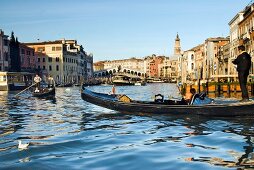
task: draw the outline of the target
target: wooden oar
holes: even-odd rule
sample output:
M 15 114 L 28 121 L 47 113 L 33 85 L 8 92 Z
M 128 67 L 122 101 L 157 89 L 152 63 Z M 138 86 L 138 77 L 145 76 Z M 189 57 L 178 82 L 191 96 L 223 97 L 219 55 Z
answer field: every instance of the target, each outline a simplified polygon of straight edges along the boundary
M 35 83 L 31 85 L 20 92 L 15 95 L 14 97 L 16 97 L 20 94 L 27 90 L 33 86 L 37 84 L 38 83 Z

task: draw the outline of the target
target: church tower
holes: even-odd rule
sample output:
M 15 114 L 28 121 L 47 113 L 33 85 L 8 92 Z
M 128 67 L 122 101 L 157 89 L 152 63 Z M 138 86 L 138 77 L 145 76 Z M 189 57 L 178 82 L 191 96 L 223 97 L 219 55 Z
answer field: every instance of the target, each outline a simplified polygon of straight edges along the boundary
M 175 41 L 174 51 L 174 55 L 178 55 L 182 53 L 181 52 L 180 39 L 178 33 L 177 34 Z

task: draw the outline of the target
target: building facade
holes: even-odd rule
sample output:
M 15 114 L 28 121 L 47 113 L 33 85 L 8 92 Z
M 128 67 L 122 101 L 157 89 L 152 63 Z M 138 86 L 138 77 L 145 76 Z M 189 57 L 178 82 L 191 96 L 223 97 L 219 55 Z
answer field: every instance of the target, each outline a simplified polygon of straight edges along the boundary
M 21 71 L 28 72 L 34 72 L 36 68 L 36 59 L 34 49 L 27 46 L 21 43 L 19 44 L 20 56 Z
M 0 71 L 7 71 L 9 70 L 10 56 L 9 47 L 9 43 L 8 36 L 3 33 L 5 32 L 0 29 Z
M 87 78 L 88 74 L 87 68 L 88 62 L 92 62 L 91 56 L 87 56 L 87 54 L 83 51 L 82 46 L 78 45 L 76 40 L 69 40 L 61 39 L 63 40 L 50 41 L 44 42 L 26 43 L 24 44 L 34 49 L 37 60 L 36 65 L 37 71 L 46 76 L 50 74 L 55 80 L 57 84 L 76 83 L 82 83 Z M 90 68 L 89 73 L 93 70 Z

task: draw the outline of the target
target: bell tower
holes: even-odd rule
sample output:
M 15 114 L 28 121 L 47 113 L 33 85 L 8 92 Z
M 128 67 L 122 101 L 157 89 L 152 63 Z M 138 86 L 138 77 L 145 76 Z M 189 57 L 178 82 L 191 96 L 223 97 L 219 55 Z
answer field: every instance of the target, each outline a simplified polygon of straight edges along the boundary
M 175 41 L 174 51 L 174 55 L 178 55 L 182 53 L 181 52 L 180 39 L 178 33 L 177 33 Z

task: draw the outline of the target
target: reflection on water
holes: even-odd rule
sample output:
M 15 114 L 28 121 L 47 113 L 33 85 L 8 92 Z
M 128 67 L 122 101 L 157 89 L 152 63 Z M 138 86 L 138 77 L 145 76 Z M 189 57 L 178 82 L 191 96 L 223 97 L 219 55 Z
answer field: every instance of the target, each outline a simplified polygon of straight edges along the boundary
M 254 136 L 254 131 L 253 118 L 210 118 L 194 116 L 187 117 L 179 116 L 128 114 L 112 111 L 86 102 L 81 99 L 79 90 L 76 86 L 72 88 L 58 88 L 56 92 L 56 98 L 51 100 L 33 98 L 29 92 L 24 93 L 18 98 L 13 98 L 15 92 L 8 93 L 0 91 L 0 153 L 1 169 L 33 169 L 35 168 L 46 169 L 139 169 L 242 169 L 254 168 L 254 154 L 253 150 Z M 146 86 L 117 87 L 117 92 L 126 94 L 134 99 L 141 100 L 152 100 L 152 96 L 161 92 L 166 97 L 179 95 L 176 86 L 171 84 L 150 84 Z M 107 93 L 111 90 L 111 86 L 95 86 L 89 88 L 96 91 Z M 18 140 L 30 143 L 29 149 L 21 151 L 17 150 Z

